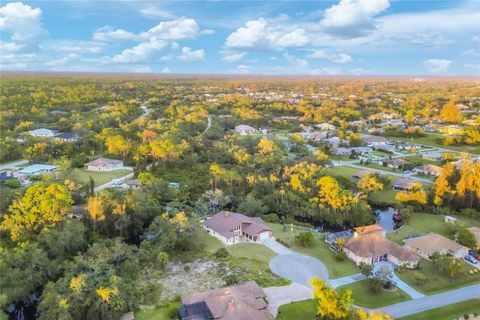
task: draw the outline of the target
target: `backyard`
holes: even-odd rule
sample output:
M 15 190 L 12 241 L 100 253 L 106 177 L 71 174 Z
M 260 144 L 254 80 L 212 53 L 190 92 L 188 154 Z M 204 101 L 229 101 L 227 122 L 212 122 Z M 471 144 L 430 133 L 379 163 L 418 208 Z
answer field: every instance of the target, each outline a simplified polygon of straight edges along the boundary
M 302 248 L 294 244 L 293 241 L 294 235 L 302 230 L 301 228 L 295 227 L 294 234 L 290 230 L 288 226 L 284 232 L 284 227 L 279 224 L 266 223 L 272 230 L 275 237 L 283 242 L 288 243 L 293 250 L 306 254 L 316 258 L 323 262 L 326 266 L 329 272 L 329 277 L 334 279 L 358 273 L 358 270 L 353 262 L 349 260 L 339 261 L 336 259 L 336 255 L 323 240 L 323 235 L 316 236 L 317 240 L 315 246 L 312 248 Z
M 133 172 L 130 170 L 125 170 L 125 169 L 106 172 L 86 171 L 83 169 L 79 169 L 77 168 L 72 171 L 70 175 L 71 178 L 85 185 L 89 183 L 90 177 L 92 177 L 95 182 L 96 187 L 106 183 L 114 179 L 122 177 Z
M 367 280 L 363 280 L 348 285 L 337 288 L 337 292 L 342 292 L 348 289 L 352 290 L 353 299 L 354 299 L 353 303 L 361 307 L 376 308 L 393 304 L 405 301 L 410 300 L 410 297 L 404 292 L 398 288 L 394 291 L 383 291 L 376 295 L 371 293 L 369 289 L 369 285 Z

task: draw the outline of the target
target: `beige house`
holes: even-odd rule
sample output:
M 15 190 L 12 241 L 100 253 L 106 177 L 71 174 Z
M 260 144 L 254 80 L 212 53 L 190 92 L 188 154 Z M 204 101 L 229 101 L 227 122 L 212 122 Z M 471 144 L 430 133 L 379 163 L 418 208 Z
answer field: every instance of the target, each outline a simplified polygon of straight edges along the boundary
M 264 226 L 262 218 L 256 217 L 249 217 L 242 214 L 226 211 L 221 211 L 204 222 L 205 229 L 212 235 L 227 245 L 230 245 L 242 242 L 257 242 L 272 237 L 272 230 Z
M 182 306 L 178 308 L 179 320 L 196 320 L 207 319 L 230 320 L 272 320 L 274 316 L 267 311 L 266 293 L 255 281 L 250 281 L 245 283 L 229 287 L 209 291 L 201 292 L 182 297 Z
M 476 244 L 477 248 L 480 248 L 480 228 L 476 227 L 469 227 L 471 228 L 467 228 L 474 236 L 476 240 Z
M 434 253 L 447 254 L 451 254 L 456 257 L 461 258 L 468 254 L 469 249 L 466 247 L 457 243 L 456 242 L 438 234 L 430 232 L 426 235 L 414 238 L 404 240 L 404 248 L 421 256 L 429 260 Z
M 114 159 L 105 158 L 101 158 L 84 164 L 84 169 L 87 171 L 111 171 L 116 170 L 123 169 L 123 161 Z
M 238 125 L 235 127 L 235 131 L 237 131 L 240 135 L 244 136 L 246 135 L 255 134 L 259 132 L 254 128 L 248 125 Z
M 375 224 L 367 226 L 355 228 L 354 236 L 346 241 L 344 251 L 349 258 L 358 265 L 363 262 L 370 265 L 382 261 L 389 261 L 398 266 L 405 266 L 412 268 L 416 266 L 420 260 L 420 257 L 406 250 L 397 244 L 385 238 L 386 233 L 384 228 Z

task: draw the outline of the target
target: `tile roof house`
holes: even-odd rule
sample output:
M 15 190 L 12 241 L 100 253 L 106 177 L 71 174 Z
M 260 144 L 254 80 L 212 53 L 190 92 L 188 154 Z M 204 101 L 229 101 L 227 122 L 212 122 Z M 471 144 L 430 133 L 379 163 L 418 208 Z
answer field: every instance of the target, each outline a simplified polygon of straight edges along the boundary
M 362 137 L 362 141 L 368 146 L 378 146 L 382 145 L 387 144 L 388 140 L 385 138 L 380 136 L 376 136 L 372 135 L 362 134 L 361 137 Z
M 56 139 L 68 142 L 73 142 L 78 140 L 78 138 L 77 134 L 70 132 L 65 132 L 56 135 L 55 138 Z
M 434 253 L 447 254 L 451 254 L 459 258 L 462 258 L 466 255 L 468 255 L 468 248 L 464 246 L 457 243 L 456 242 L 438 234 L 430 232 L 426 235 L 418 237 L 407 239 L 404 240 L 404 248 L 413 252 L 427 259 L 429 259 Z
M 246 125 L 238 125 L 236 126 L 235 127 L 235 131 L 237 131 L 240 135 L 245 136 L 243 135 L 248 135 L 258 133 L 258 131 L 254 128 L 250 126 Z
M 426 164 L 414 168 L 413 171 L 416 173 L 422 173 L 426 175 L 440 176 L 442 174 L 443 170 L 443 168 L 442 167 L 430 164 Z
M 121 169 L 123 168 L 123 161 L 114 159 L 105 158 L 101 158 L 84 164 L 84 169 L 87 171 L 111 171 Z
M 248 217 L 243 214 L 225 211 L 221 211 L 204 222 L 204 226 L 209 233 L 227 245 L 235 244 L 243 241 L 250 242 L 257 242 L 272 236 L 272 230 L 264 226 L 262 218 L 256 217 Z
M 272 320 L 274 316 L 267 311 L 268 304 L 265 299 L 266 295 L 263 289 L 257 285 L 253 280 L 245 283 L 229 287 L 208 291 L 196 293 L 182 297 L 182 301 L 183 305 L 178 308 L 179 320 L 208 320 L 212 319 L 225 320 Z
M 372 264 L 382 261 L 389 261 L 398 266 L 405 266 L 412 268 L 416 266 L 420 260 L 420 257 L 405 249 L 399 245 L 385 238 L 385 229 L 377 224 L 367 226 L 355 228 L 354 236 L 346 241 L 344 251 L 348 257 L 358 265 L 361 263 Z
M 44 128 L 40 128 L 38 129 L 37 129 L 29 131 L 29 133 L 31 136 L 40 137 L 51 137 L 55 136 L 56 132 L 56 131 Z
M 467 228 L 474 236 L 476 240 L 476 244 L 477 248 L 480 248 L 480 228 L 476 227 L 469 227 L 471 228 Z
M 417 184 L 418 183 L 413 180 L 403 179 L 400 178 L 400 179 L 395 180 L 392 186 L 393 186 L 393 190 L 398 191 L 410 192 L 416 188 Z

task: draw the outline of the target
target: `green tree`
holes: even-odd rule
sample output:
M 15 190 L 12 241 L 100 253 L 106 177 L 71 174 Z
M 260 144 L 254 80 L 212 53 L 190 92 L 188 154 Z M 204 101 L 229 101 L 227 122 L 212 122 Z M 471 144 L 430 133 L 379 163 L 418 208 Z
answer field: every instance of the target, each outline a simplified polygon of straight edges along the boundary
M 464 228 L 458 232 L 458 242 L 463 245 L 470 248 L 475 248 L 477 242 L 475 237 L 468 229 Z

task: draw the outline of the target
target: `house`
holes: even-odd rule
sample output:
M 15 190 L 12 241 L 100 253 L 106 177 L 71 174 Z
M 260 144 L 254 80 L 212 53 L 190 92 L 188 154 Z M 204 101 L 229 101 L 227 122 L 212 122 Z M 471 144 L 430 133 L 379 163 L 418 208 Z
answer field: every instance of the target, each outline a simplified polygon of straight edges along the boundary
M 404 248 L 419 255 L 420 256 L 429 259 L 435 253 L 446 254 L 450 254 L 456 257 L 461 258 L 468 254 L 469 249 L 465 246 L 461 245 L 456 242 L 438 234 L 430 232 L 426 235 L 418 237 L 407 239 L 404 240 Z
M 447 215 L 446 215 L 444 219 L 445 224 L 446 223 L 450 223 L 454 224 L 458 222 L 458 221 L 459 220 L 454 217 Z
M 363 134 L 360 136 L 362 137 L 362 141 L 369 147 L 371 147 L 383 145 L 387 144 L 388 140 L 386 138 L 379 136 Z
M 341 144 L 343 144 L 347 143 L 347 141 L 343 139 L 339 139 L 341 138 L 335 136 L 324 140 L 333 146 L 333 147 L 337 147 Z
M 243 241 L 250 242 L 257 242 L 272 236 L 272 230 L 264 226 L 262 219 L 257 217 L 248 217 L 243 214 L 225 211 L 221 211 L 205 221 L 204 226 L 209 233 L 227 245 L 235 244 Z
M 441 127 L 439 131 L 442 133 L 450 135 L 459 135 L 464 133 L 464 129 L 462 126 L 456 125 L 449 125 L 451 126 L 447 126 Z
M 75 206 L 75 205 L 71 207 L 71 210 L 69 214 L 67 215 L 72 219 L 81 219 L 87 216 L 87 211 L 83 208 L 79 206 Z
M 18 173 L 26 175 L 37 175 L 45 173 L 50 173 L 54 172 L 58 170 L 58 166 L 51 165 L 45 164 L 32 164 L 34 165 L 27 166 L 17 171 Z
M 130 312 L 125 313 L 118 319 L 121 320 L 135 320 L 134 312 L 130 311 Z
M 398 266 L 405 266 L 409 268 L 414 268 L 420 260 L 420 257 L 405 249 L 395 243 L 385 238 L 385 229 L 377 225 L 371 225 L 362 227 L 356 228 L 352 237 L 346 241 L 344 251 L 349 258 L 358 265 L 363 262 L 370 265 L 382 261 L 388 261 Z
M 51 137 L 55 136 L 56 132 L 56 131 L 44 128 L 40 128 L 38 129 L 37 129 L 29 131 L 29 133 L 31 136 L 38 137 Z
M 395 191 L 399 191 L 410 192 L 417 188 L 417 182 L 413 181 L 414 180 L 402 179 L 398 179 L 394 181 L 393 186 L 393 190 Z
M 372 152 L 373 151 L 372 148 L 366 147 L 351 147 L 353 148 L 349 148 L 357 154 L 359 155 L 366 156 L 370 155 Z
M 421 154 L 422 158 L 427 160 L 434 161 L 439 161 L 443 159 L 443 154 L 440 152 L 432 151 L 434 152 L 425 152 Z
M 336 147 L 334 152 L 336 155 L 349 156 L 351 155 L 352 151 L 350 148 L 338 147 Z
M 321 130 L 329 131 L 333 131 L 337 128 L 335 126 L 328 123 L 323 123 L 319 124 L 316 124 L 313 126 Z
M 439 176 L 442 174 L 443 170 L 443 168 L 442 167 L 430 164 L 426 164 L 414 168 L 413 171 L 418 174 L 423 174 L 428 175 Z
M 374 174 L 374 172 L 369 170 L 361 170 L 351 176 L 356 180 L 360 180 L 362 178 L 371 174 Z
M 87 171 L 111 171 L 116 170 L 123 169 L 123 161 L 114 159 L 105 158 L 101 158 L 84 164 L 84 169 Z
M 17 142 L 21 143 L 25 142 L 25 137 L 18 133 L 14 133 L 16 134 L 13 134 L 12 138 L 16 140 Z
M 138 179 L 135 179 L 131 180 L 125 181 L 125 184 L 131 189 L 136 190 L 140 188 L 141 186 L 141 184 L 139 180 Z
M 322 141 L 327 139 L 329 135 L 329 133 L 327 132 L 313 132 L 306 135 L 306 137 L 311 141 Z
M 259 132 L 254 128 L 250 126 L 246 125 L 238 125 L 236 126 L 235 127 L 235 131 L 239 133 L 239 134 L 243 136 L 253 134 L 255 134 Z
M 480 228 L 476 227 L 469 227 L 471 228 L 467 228 L 474 236 L 476 240 L 476 247 L 479 248 L 480 248 Z
M 55 138 L 56 139 L 67 142 L 73 142 L 78 140 L 78 138 L 77 134 L 70 132 L 65 132 L 56 135 Z
M 14 178 L 13 173 L 14 172 L 8 171 L 3 171 L 1 172 L 0 173 L 0 184 L 4 182 L 9 179 Z
M 397 169 L 404 168 L 404 167 L 409 165 L 412 164 L 411 162 L 403 159 L 386 159 L 382 160 L 383 164 L 386 164 L 387 167 Z
M 272 320 L 274 316 L 267 311 L 268 304 L 266 298 L 266 294 L 262 288 L 254 281 L 250 281 L 245 283 L 229 287 L 208 291 L 191 294 L 181 298 L 182 304 L 178 309 L 178 315 L 180 320 L 208 320 L 212 319 L 225 320 Z

